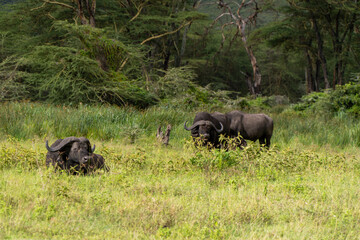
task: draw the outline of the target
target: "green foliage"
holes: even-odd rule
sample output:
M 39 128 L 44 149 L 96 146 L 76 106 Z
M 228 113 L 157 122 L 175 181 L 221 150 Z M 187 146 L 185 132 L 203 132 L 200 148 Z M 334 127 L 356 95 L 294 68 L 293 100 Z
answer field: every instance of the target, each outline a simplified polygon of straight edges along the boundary
M 20 171 L 33 169 L 43 165 L 43 159 L 45 158 L 45 154 L 37 152 L 33 149 L 26 148 L 20 144 L 18 140 L 11 137 L 7 139 L 8 146 L 4 145 L 0 146 L 0 168 L 1 170 L 5 169 L 14 168 L 18 169 Z
M 162 98 L 162 103 L 174 108 L 189 109 L 193 109 L 197 107 L 211 105 L 222 105 L 229 101 L 229 92 L 225 91 L 214 91 L 208 86 L 202 87 L 195 83 L 194 84 L 194 80 L 197 76 L 193 69 L 188 67 L 181 67 L 177 68 L 171 68 L 165 72 L 164 71 L 164 76 L 159 78 L 157 82 L 153 84 L 153 88 L 154 94 Z
M 342 86 L 337 86 L 336 90 L 330 95 L 330 100 L 333 104 L 334 107 L 336 111 L 343 111 L 348 112 L 358 117 L 360 116 L 360 83 L 358 82 L 356 83 L 349 83 Z
M 30 53 L 15 61 L 8 63 L 4 62 L 0 67 L 0 71 L 5 71 L 12 68 L 13 74 L 4 74 L 3 81 L 1 85 L 4 90 L 3 100 L 23 98 L 35 101 L 41 101 L 65 104 L 93 103 L 100 102 L 120 105 L 133 104 L 141 107 L 145 107 L 154 104 L 156 101 L 155 97 L 143 90 L 137 82 L 127 80 L 125 76 L 121 74 L 113 74 L 103 71 L 99 66 L 98 62 L 86 56 L 79 54 L 76 49 L 66 47 L 46 46 L 37 47 Z
M 167 98 L 165 97 L 172 98 L 179 97 L 198 87 L 192 82 L 196 77 L 196 75 L 192 69 L 187 67 L 182 67 L 178 68 L 172 68 L 164 72 L 163 70 L 164 76 L 159 78 L 159 79 L 153 86 L 155 94 L 161 98 Z
M 96 28 L 80 23 L 75 2 L 59 1 L 26 0 L 26 1 L 3 2 L 0 17 L 0 87 L 1 91 L 0 100 L 22 100 L 43 101 L 72 104 L 85 103 L 107 103 L 119 105 L 135 105 L 143 108 L 156 104 L 158 99 L 180 106 L 198 107 L 207 104 L 220 105 L 228 100 L 228 96 L 235 97 L 244 96 L 248 94 L 247 75 L 251 75 L 252 71 L 248 56 L 235 29 L 228 26 L 222 33 L 220 21 L 211 28 L 214 19 L 221 14 L 208 0 L 199 6 L 188 0 L 176 1 L 148 1 L 98 0 L 96 10 Z M 317 43 L 313 24 L 309 21 L 311 11 L 317 14 L 324 42 L 324 52 L 328 60 L 329 72 L 333 71 L 333 63 L 339 60 L 343 61 L 345 69 L 344 82 L 349 82 L 351 72 L 356 72 L 358 53 L 356 31 L 345 28 L 352 25 L 351 20 L 356 11 L 356 6 L 350 1 L 346 1 L 340 6 L 334 1 L 324 2 L 284 1 L 273 2 L 264 0 L 258 6 L 261 11 L 258 15 L 256 27 L 249 30 L 248 42 L 257 57 L 262 77 L 262 94 L 267 95 L 285 95 L 293 101 L 299 99 L 305 92 L 303 70 L 307 62 L 304 58 L 304 51 L 309 51 L 313 67 L 317 64 Z M 326 6 L 330 9 L 330 17 L 338 9 L 342 15 L 340 33 L 354 33 L 353 37 L 344 39 L 343 54 L 336 56 L 332 53 L 332 42 L 327 40 L 330 32 L 323 16 Z M 322 78 L 321 69 L 314 70 L 313 75 Z M 180 83 L 185 89 L 175 89 L 175 83 Z M 351 48 L 345 44 L 351 44 L 352 54 L 345 52 Z M 355 17 L 353 25 L 357 27 L 357 21 Z M 236 8 L 235 3 L 230 6 Z M 320 82 L 319 87 L 325 85 Z M 356 108 L 351 112 L 357 112 Z
M 320 110 L 324 110 L 324 106 L 326 111 L 331 109 L 327 108 L 327 103 L 328 105 L 330 100 L 329 98 L 329 94 L 326 92 L 313 92 L 313 93 L 306 95 L 301 98 L 301 102 L 293 106 L 294 110 L 298 111 L 302 111 L 307 109 L 311 109 L 314 111 Z
M 302 97 L 301 102 L 293 106 L 293 109 L 297 111 L 302 111 L 309 110 L 313 112 L 320 111 L 323 113 L 332 113 L 345 112 L 356 117 L 360 116 L 360 94 L 359 96 L 360 88 L 360 84 L 356 82 L 352 82 L 344 85 L 338 85 L 335 90 L 329 90 L 322 92 L 314 92 L 308 95 Z
M 260 96 L 255 98 L 250 96 L 248 97 L 243 97 L 237 98 L 233 100 L 228 100 L 226 106 L 231 109 L 235 109 L 254 112 L 259 111 L 279 111 L 281 112 L 282 110 L 287 108 L 289 104 L 289 99 L 285 96 L 276 95 L 274 96 Z
M 23 75 L 18 72 L 18 68 L 19 66 L 17 62 L 17 59 L 13 57 L 9 57 L 0 63 L 0 101 L 19 100 L 25 98 L 23 97 L 28 95 L 28 90 L 27 90 L 25 85 L 21 83 L 21 76 Z
M 274 148 L 270 148 L 269 150 L 261 149 L 258 144 L 249 142 L 247 146 L 243 149 L 237 148 L 233 141 L 233 140 L 228 141 L 228 147 L 233 150 L 223 149 L 210 149 L 203 147 L 194 148 L 193 155 L 190 159 L 191 164 L 200 168 L 211 171 L 222 170 L 230 168 L 240 171 L 247 175 L 251 174 L 255 174 L 254 177 L 262 178 L 266 178 L 266 180 L 274 180 L 284 173 L 300 173 L 305 171 L 308 169 L 314 169 L 326 166 L 329 167 L 334 167 L 338 166 L 339 162 L 345 161 L 345 156 L 335 155 L 337 156 L 321 156 L 312 151 L 294 150 L 287 148 L 282 149 Z M 186 146 L 187 150 L 192 147 Z
M 69 23 L 66 21 L 56 21 L 53 26 L 56 31 L 61 32 L 66 32 L 68 37 L 66 40 L 68 45 L 75 46 L 80 46 L 85 49 L 79 51 L 80 54 L 87 56 L 92 59 L 99 61 L 100 57 L 106 66 L 102 66 L 108 71 L 118 72 L 117 71 L 125 72 L 127 76 L 135 79 L 141 75 L 141 66 L 140 62 L 145 60 L 139 46 L 125 44 L 119 40 L 109 37 L 109 32 L 104 29 L 94 28 L 87 25 L 77 25 Z

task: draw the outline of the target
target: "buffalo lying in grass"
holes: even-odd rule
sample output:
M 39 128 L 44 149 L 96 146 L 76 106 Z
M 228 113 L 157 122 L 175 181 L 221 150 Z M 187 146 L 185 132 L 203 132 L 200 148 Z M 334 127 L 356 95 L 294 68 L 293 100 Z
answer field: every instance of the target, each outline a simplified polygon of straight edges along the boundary
M 273 120 L 268 116 L 264 114 L 250 114 L 244 113 L 240 111 L 235 110 L 228 113 L 226 115 L 230 120 L 230 133 L 231 137 L 236 137 L 240 134 L 244 139 L 254 141 L 259 140 L 260 144 L 269 147 L 273 131 Z
M 74 137 L 69 137 L 64 139 L 57 139 L 49 148 L 48 141 L 46 141 L 46 147 L 48 151 L 46 158 L 46 165 L 49 166 L 50 164 L 56 168 L 54 169 L 59 169 L 67 171 L 73 173 L 73 174 L 80 173 L 86 174 L 94 170 L 104 168 L 102 169 L 108 170 L 105 164 L 105 160 L 101 155 L 93 153 L 95 150 L 95 145 L 91 148 L 90 142 L 87 138 L 81 137 L 80 138 Z

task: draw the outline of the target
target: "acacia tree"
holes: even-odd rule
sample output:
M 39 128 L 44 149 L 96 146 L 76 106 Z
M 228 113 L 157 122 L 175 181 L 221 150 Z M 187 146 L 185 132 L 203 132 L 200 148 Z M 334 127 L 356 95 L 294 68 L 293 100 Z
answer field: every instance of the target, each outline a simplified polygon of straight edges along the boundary
M 255 55 L 251 45 L 248 42 L 248 34 L 247 30 L 250 25 L 255 25 L 257 16 L 260 11 L 259 5 L 257 0 L 248 0 L 234 1 L 230 3 L 227 3 L 222 0 L 217 2 L 218 6 L 222 9 L 222 13 L 214 20 L 214 23 L 220 21 L 220 19 L 226 18 L 226 21 L 222 25 L 222 30 L 229 26 L 234 25 L 236 29 L 235 37 L 240 36 L 243 45 L 245 49 L 250 60 L 253 72 L 252 80 L 251 82 L 250 74 L 245 72 L 250 93 L 253 95 L 261 94 L 261 74 L 259 66 Z
M 343 3 L 339 5 L 338 1 L 333 1 L 333 0 L 326 3 L 325 5 L 326 9 L 320 9 L 325 13 L 324 16 L 326 24 L 326 28 L 329 33 L 331 37 L 333 50 L 335 61 L 333 73 L 333 89 L 337 84 L 342 85 L 344 82 L 344 76 L 347 63 L 346 58 L 348 57 L 354 31 L 355 24 L 357 20 L 359 11 L 360 10 L 358 0 L 353 0 L 343 1 Z
M 43 4 L 39 7 L 32 9 L 32 11 L 42 8 L 46 7 L 47 4 L 55 5 L 72 10 L 74 12 L 74 16 L 75 20 L 79 19 L 81 24 L 81 25 L 88 26 L 95 28 L 96 26 L 95 16 L 96 10 L 96 0 L 65 0 L 61 1 L 49 0 L 42 0 Z M 105 49 L 103 45 L 99 44 L 93 44 L 92 47 L 93 49 L 91 50 L 94 54 L 95 59 L 97 60 L 102 70 L 109 71 L 109 65 L 107 53 L 106 54 L 107 49 Z M 78 34 L 79 38 L 82 42 L 85 47 L 89 47 L 89 45 L 86 41 L 82 34 Z M 88 30 L 89 34 L 92 31 Z M 51 13 L 48 14 L 51 16 Z
M 150 89 L 150 83 L 165 71 L 172 66 L 177 67 L 181 66 L 186 47 L 187 33 L 190 26 L 196 19 L 204 18 L 205 15 L 197 12 L 192 0 L 156 0 L 152 1 L 134 0 L 130 1 L 124 0 L 118 0 L 118 3 L 129 20 L 123 24 L 123 31 L 131 41 L 141 46 L 143 50 L 147 51 L 146 57 L 146 61 L 142 63 L 142 71 L 146 81 L 146 88 Z
M 347 61 L 351 47 L 352 39 L 354 32 L 355 25 L 358 20 L 359 6 L 358 0 L 345 0 L 340 2 L 333 0 L 308 0 L 304 1 L 300 0 L 287 0 L 290 6 L 297 11 L 306 12 L 309 16 L 308 21 L 313 26 L 312 30 L 315 34 L 317 43 L 317 54 L 322 66 L 325 84 L 325 88 L 330 88 L 330 83 L 326 56 L 324 52 L 324 38 L 331 38 L 332 52 L 331 56 L 334 60 L 333 71 L 333 78 L 332 85 L 334 89 L 337 84 L 343 84 Z

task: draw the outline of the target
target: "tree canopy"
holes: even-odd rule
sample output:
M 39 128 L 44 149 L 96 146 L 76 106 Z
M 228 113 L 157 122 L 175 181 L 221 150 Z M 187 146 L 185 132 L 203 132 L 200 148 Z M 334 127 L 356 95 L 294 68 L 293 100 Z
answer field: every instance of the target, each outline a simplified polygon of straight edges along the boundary
M 61 104 L 100 103 L 146 107 L 168 99 L 194 97 L 201 101 L 207 101 L 219 91 L 226 90 L 229 97 L 253 95 L 285 95 L 294 101 L 307 93 L 347 84 L 359 71 L 360 62 L 359 3 L 355 0 L 339 1 L 329 0 L 287 0 L 281 1 L 257 0 L 237 1 L 143 0 L 88 0 L 9 0 L 0 2 L 0 101 L 21 100 L 42 101 Z

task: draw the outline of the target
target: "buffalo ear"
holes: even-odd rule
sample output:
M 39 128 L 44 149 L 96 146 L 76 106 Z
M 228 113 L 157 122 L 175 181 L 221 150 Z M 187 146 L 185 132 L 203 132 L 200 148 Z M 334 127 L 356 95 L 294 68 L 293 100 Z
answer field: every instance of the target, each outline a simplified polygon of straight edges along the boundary
M 91 145 L 89 141 L 87 141 L 87 144 L 89 153 L 94 153 L 95 149 L 95 143 L 91 149 Z
M 91 148 L 91 153 L 94 153 L 95 149 L 95 145 L 94 143 L 92 150 Z
M 89 139 L 85 138 L 86 137 L 82 137 L 80 138 L 79 138 L 81 142 L 85 142 L 87 145 L 88 151 L 89 153 L 93 153 L 95 150 L 95 143 L 92 149 L 91 146 Z

